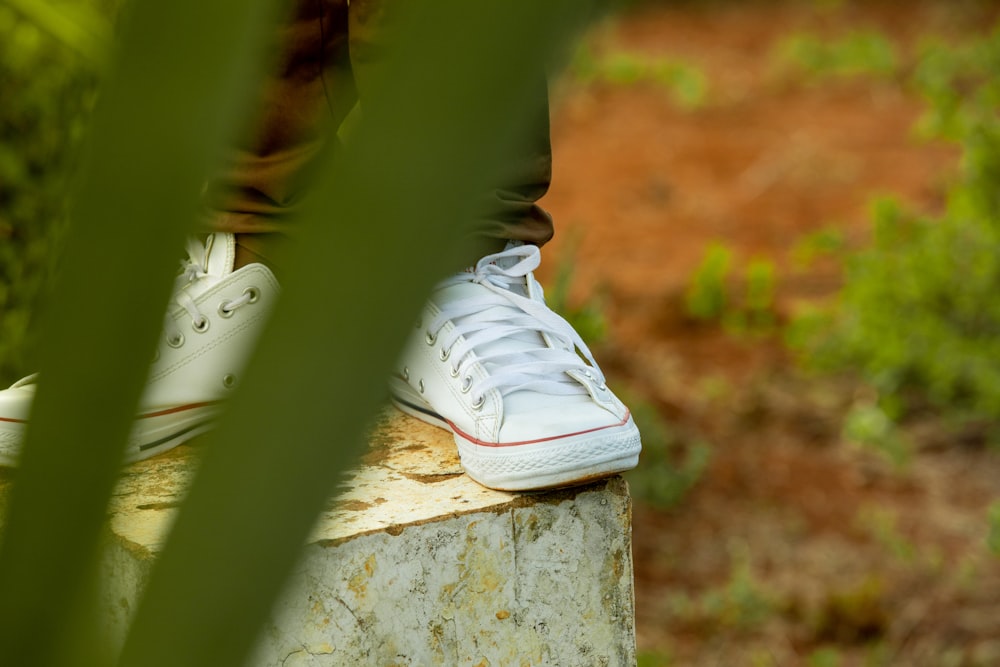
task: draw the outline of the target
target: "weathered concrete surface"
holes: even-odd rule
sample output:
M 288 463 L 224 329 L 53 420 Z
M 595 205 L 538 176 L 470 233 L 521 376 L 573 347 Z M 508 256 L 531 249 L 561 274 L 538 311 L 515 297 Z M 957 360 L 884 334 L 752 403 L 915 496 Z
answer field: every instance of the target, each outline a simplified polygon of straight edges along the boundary
M 634 665 L 635 655 L 629 494 L 623 480 L 616 478 L 577 489 L 540 494 L 511 494 L 485 489 L 462 474 L 450 434 L 391 411 L 382 421 L 372 436 L 372 449 L 338 501 L 333 501 L 317 525 L 292 580 L 256 650 L 252 665 L 293 667 L 345 665 Z M 196 457 L 184 446 L 173 453 L 130 466 L 115 497 L 104 564 L 108 576 L 104 602 L 113 636 L 122 636 L 152 562 L 162 544 Z

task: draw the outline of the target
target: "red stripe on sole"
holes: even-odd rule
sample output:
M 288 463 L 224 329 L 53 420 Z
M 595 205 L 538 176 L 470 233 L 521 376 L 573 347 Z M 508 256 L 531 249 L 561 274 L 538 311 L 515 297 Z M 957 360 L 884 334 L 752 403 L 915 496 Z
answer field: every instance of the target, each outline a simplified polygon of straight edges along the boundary
M 556 440 L 618 427 L 625 425 L 630 420 L 630 412 L 627 411 L 625 417 L 618 423 L 600 427 L 593 428 L 546 438 L 505 443 L 494 443 L 482 441 L 465 433 L 449 420 L 445 420 L 453 432 L 459 435 L 464 439 L 473 444 L 481 446 L 498 448 L 534 444 Z

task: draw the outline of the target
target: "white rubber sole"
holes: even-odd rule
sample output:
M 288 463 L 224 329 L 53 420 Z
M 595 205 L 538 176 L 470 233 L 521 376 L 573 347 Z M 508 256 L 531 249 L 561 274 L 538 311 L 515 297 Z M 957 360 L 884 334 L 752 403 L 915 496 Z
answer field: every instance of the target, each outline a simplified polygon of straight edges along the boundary
M 405 393 L 405 388 L 393 387 L 392 402 L 401 411 L 425 422 L 450 431 L 453 435 L 463 467 L 471 478 L 486 487 L 506 491 L 530 491 L 575 486 L 636 468 L 641 447 L 639 432 L 630 414 L 623 422 L 588 431 L 518 443 L 482 443 L 464 433 L 416 396 Z

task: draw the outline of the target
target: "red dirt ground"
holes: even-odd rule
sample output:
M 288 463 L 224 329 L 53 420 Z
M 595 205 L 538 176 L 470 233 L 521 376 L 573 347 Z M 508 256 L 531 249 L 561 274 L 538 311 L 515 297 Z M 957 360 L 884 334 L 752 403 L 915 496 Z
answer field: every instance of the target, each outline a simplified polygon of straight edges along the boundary
M 636 501 L 634 528 L 638 639 L 642 665 L 1000 665 L 1000 560 L 987 549 L 987 507 L 999 497 L 1000 461 L 995 453 L 926 437 L 908 465 L 898 469 L 841 437 L 843 414 L 866 395 L 849 380 L 810 376 L 799 370 L 776 336 L 736 335 L 685 316 L 683 295 L 710 242 L 731 247 L 737 269 L 756 257 L 772 261 L 778 278 L 775 313 L 782 324 L 805 303 L 822 303 L 837 294 L 838 265 L 828 259 L 804 267 L 794 259 L 803 238 L 822 229 L 839 228 L 852 248 L 864 243 L 869 227 L 868 202 L 875 193 L 895 193 L 918 210 L 938 211 L 959 153 L 951 146 L 917 140 L 912 129 L 922 103 L 903 82 L 919 37 L 932 33 L 956 40 L 983 32 L 997 14 L 997 3 L 925 2 L 733 2 L 648 4 L 598 26 L 590 37 L 595 52 L 678 58 L 703 70 L 710 84 L 704 105 L 683 110 L 656 84 L 567 83 L 558 93 L 554 122 L 555 183 L 545 202 L 556 218 L 559 236 L 546 248 L 548 279 L 561 261 L 574 263 L 573 301 L 604 293 L 610 333 L 596 353 L 616 382 L 659 409 L 682 446 L 703 440 L 711 443 L 712 460 L 689 495 L 669 510 Z M 875 29 L 892 38 L 904 55 L 902 73 L 892 78 L 821 79 L 774 68 L 773 48 L 795 31 L 835 37 L 857 29 Z

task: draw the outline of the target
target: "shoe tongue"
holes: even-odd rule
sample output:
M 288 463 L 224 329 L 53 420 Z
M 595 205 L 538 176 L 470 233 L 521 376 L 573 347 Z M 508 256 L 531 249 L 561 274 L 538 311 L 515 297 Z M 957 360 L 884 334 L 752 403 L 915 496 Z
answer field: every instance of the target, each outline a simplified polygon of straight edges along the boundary
M 206 241 L 206 270 L 209 275 L 222 277 L 232 273 L 235 260 L 235 237 L 232 233 L 220 233 L 211 234 Z
M 506 279 L 493 284 L 501 284 L 502 287 L 520 296 L 525 297 L 529 297 L 528 284 L 530 273 L 507 281 Z M 504 255 L 502 254 L 489 263 L 504 271 L 508 271 L 521 262 L 524 258 L 519 255 Z M 522 241 L 509 240 L 504 248 L 504 252 L 511 249 L 525 245 Z M 470 267 L 465 270 L 469 273 L 476 273 L 476 267 Z M 494 277 L 499 280 L 499 275 Z
M 511 268 L 523 259 L 519 256 L 511 256 L 502 256 L 497 258 L 494 263 L 499 267 L 506 270 Z M 504 251 L 523 246 L 523 242 L 515 240 L 509 240 L 505 246 Z
M 225 233 L 213 233 L 206 238 L 203 244 L 199 244 L 195 239 L 189 239 L 188 245 L 189 262 L 193 262 L 195 266 L 199 268 L 199 276 L 177 285 L 176 289 L 184 290 L 191 298 L 196 298 L 233 272 L 235 257 L 235 238 L 233 234 Z M 201 269 L 206 273 L 201 276 Z M 183 280 L 183 275 L 178 280 Z

